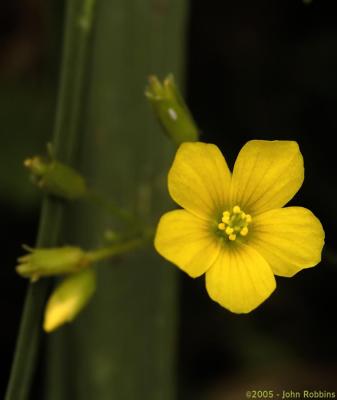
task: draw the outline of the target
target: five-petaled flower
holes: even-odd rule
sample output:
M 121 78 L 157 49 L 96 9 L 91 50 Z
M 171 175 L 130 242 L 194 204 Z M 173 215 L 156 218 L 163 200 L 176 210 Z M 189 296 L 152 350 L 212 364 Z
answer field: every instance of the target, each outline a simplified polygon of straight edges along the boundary
M 274 291 L 276 284 L 274 275 L 290 277 L 302 269 L 312 267 L 320 262 L 322 248 L 324 244 L 324 231 L 318 219 L 307 209 L 300 207 L 282 207 L 292 198 L 302 185 L 304 177 L 303 159 L 297 143 L 293 141 L 273 141 L 251 140 L 241 149 L 231 173 L 224 158 L 216 145 L 199 142 L 182 144 L 179 148 L 168 176 L 168 186 L 171 197 L 184 209 L 171 211 L 163 215 L 158 226 L 155 239 L 156 251 L 194 278 L 206 273 L 206 287 L 210 297 L 224 307 L 235 313 L 247 313 L 259 306 Z

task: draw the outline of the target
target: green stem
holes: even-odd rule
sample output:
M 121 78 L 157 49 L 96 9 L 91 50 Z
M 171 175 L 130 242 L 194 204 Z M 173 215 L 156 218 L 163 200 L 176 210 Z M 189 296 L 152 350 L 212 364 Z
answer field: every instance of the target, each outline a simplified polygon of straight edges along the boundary
M 37 353 L 41 334 L 41 327 L 42 315 L 45 301 L 51 286 L 51 282 L 47 280 L 42 280 L 34 284 L 29 285 L 25 301 L 17 343 L 9 382 L 5 399 L 8 400 L 21 400 L 28 399 L 37 357 Z M 58 234 L 61 218 L 61 205 L 45 198 L 42 209 L 37 243 L 43 245 L 55 242 Z
M 64 162 L 72 164 L 75 157 L 79 131 L 79 124 L 83 101 L 83 90 L 85 79 L 85 73 L 88 56 L 88 46 L 94 8 L 94 0 L 75 0 L 68 3 L 65 41 L 58 107 L 54 132 L 54 147 L 55 155 Z M 44 306 L 52 283 L 48 280 L 44 280 L 29 286 L 26 298 L 10 377 L 6 393 L 5 400 L 27 400 L 29 396 L 35 369 L 41 333 L 41 324 Z M 37 243 L 37 247 L 48 247 L 57 245 L 59 235 L 62 223 L 63 209 L 63 203 L 45 197 L 42 208 Z
M 68 3 L 66 29 L 62 70 L 59 98 L 58 111 L 55 123 L 55 129 L 56 133 L 54 137 L 54 152 L 56 158 L 66 163 L 74 157 L 75 148 L 77 147 L 77 139 L 78 131 L 81 125 L 80 121 L 82 109 L 85 101 L 83 97 L 84 87 L 86 80 L 86 72 L 88 61 L 88 47 L 92 25 L 95 0 L 73 0 Z M 68 145 L 65 148 L 62 144 L 66 137 Z M 64 147 L 62 152 L 56 152 L 59 147 Z M 68 132 L 67 136 L 62 132 Z
M 110 246 L 105 247 L 94 250 L 86 253 L 87 257 L 89 258 L 91 262 L 96 262 L 101 261 L 108 258 L 128 252 L 140 247 L 145 244 L 149 240 L 146 238 L 136 238 L 128 241 L 117 243 Z

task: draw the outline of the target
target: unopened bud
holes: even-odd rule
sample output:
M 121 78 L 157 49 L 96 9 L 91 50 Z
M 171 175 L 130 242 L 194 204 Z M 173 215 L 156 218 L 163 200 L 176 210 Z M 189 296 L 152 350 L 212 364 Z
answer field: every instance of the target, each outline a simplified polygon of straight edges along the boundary
M 38 156 L 24 160 L 24 166 L 28 168 L 31 172 L 34 183 L 42 190 L 52 195 L 70 200 L 81 198 L 87 194 L 87 187 L 84 178 L 76 171 L 72 168 L 54 159 L 47 159 Z
M 86 305 L 94 294 L 96 287 L 96 275 L 94 270 L 90 269 L 66 277 L 54 290 L 47 303 L 45 311 L 43 328 L 46 332 L 50 332 L 56 329 L 62 325 L 73 320 Z
M 146 97 L 148 98 L 158 119 L 166 133 L 177 146 L 184 142 L 189 141 L 198 141 L 199 135 L 198 129 L 188 108 L 175 83 L 172 75 L 170 75 L 161 83 L 156 76 L 149 76 L 149 84 L 145 92 Z
M 33 281 L 35 281 L 41 277 L 46 276 L 53 276 L 76 272 L 88 267 L 91 263 L 91 261 L 83 250 L 79 247 L 65 246 L 66 247 L 54 248 L 36 248 L 36 249 L 25 247 L 29 252 L 29 253 L 19 258 L 19 264 L 16 268 L 16 272 L 23 277 L 29 278 Z

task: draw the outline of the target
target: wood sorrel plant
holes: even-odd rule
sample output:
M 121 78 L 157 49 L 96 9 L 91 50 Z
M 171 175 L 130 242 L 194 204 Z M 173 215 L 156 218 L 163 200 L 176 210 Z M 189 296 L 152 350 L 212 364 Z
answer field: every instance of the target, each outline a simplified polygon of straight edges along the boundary
M 14 364 L 6 400 L 28 399 L 33 374 L 43 313 L 45 331 L 50 332 L 75 319 L 81 310 L 89 304 L 82 317 L 47 340 L 45 397 L 53 400 L 69 398 L 91 399 L 98 398 L 168 400 L 174 398 L 173 370 L 175 307 L 175 283 L 173 271 L 159 266 L 159 261 L 152 249 L 143 249 L 134 254 L 129 252 L 152 242 L 159 217 L 166 209 L 167 196 L 164 190 L 170 154 L 169 142 L 152 133 L 150 120 L 146 121 L 143 95 L 132 91 L 142 85 L 143 72 L 152 69 L 160 70 L 160 58 L 140 57 L 136 49 L 144 49 L 143 36 L 115 34 L 131 25 L 146 30 L 156 56 L 171 54 L 165 67 L 179 73 L 177 49 L 179 30 L 173 35 L 164 22 L 170 17 L 177 27 L 183 24 L 184 9 L 182 0 L 168 2 L 163 14 L 150 2 L 133 2 L 130 10 L 123 1 L 93 0 L 75 0 L 68 5 L 67 32 L 59 107 L 52 154 L 48 158 L 34 157 L 25 161 L 33 176 L 33 181 L 46 193 L 37 248 L 26 248 L 28 253 L 19 258 L 18 273 L 34 282 L 29 290 Z M 145 92 L 165 132 L 178 149 L 168 176 L 168 187 L 171 197 L 184 209 L 167 212 L 160 220 L 155 235 L 155 247 L 160 254 L 194 278 L 206 274 L 206 288 L 211 298 L 232 312 L 245 314 L 260 305 L 276 287 L 274 275 L 289 276 L 319 263 L 324 240 L 324 231 L 318 219 L 308 210 L 297 207 L 282 208 L 302 185 L 304 173 L 302 156 L 295 142 L 250 140 L 241 150 L 232 174 L 216 145 L 198 142 L 198 129 L 170 74 L 162 83 L 153 75 Z M 170 46 L 162 48 L 159 35 L 152 37 L 149 22 L 157 23 L 160 17 L 164 36 L 168 35 Z M 73 168 L 77 149 L 80 154 L 78 165 L 87 179 Z M 112 260 L 110 268 L 96 269 L 98 262 Z M 133 60 L 141 63 L 139 69 L 127 71 Z M 51 277 L 62 277 L 50 291 Z M 102 244 L 105 230 L 108 243 Z M 94 24 L 94 10 L 99 24 Z

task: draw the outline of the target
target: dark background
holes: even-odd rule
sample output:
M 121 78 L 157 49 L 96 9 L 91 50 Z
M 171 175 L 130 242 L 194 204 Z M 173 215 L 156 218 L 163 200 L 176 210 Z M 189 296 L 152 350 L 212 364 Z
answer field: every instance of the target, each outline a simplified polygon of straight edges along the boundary
M 334 380 L 337 374 L 336 312 L 337 247 L 333 239 L 336 235 L 336 153 L 335 136 L 337 132 L 337 26 L 334 2 L 315 0 L 309 3 L 298 0 L 216 1 L 191 0 L 187 48 L 187 101 L 203 133 L 201 140 L 216 143 L 232 165 L 241 146 L 249 139 L 289 139 L 298 141 L 305 160 L 306 176 L 302 189 L 291 202 L 311 209 L 322 221 L 327 235 L 323 261 L 318 267 L 304 271 L 292 279 L 278 278 L 278 289 L 263 305 L 251 314 L 238 316 L 223 310 L 210 300 L 205 292 L 203 279 L 192 280 L 181 274 L 181 299 L 178 374 L 181 399 L 243 399 L 245 389 L 337 390 Z M 1 394 L 8 378 L 26 285 L 14 272 L 15 259 L 21 252 L 20 243 L 33 244 L 36 236 L 40 199 L 35 189 L 29 183 L 21 161 L 28 155 L 43 152 L 45 143 L 50 137 L 53 123 L 62 34 L 62 4 L 52 7 L 41 0 L 3 1 L 0 10 L 0 112 L 1 130 L 0 167 L 0 210 L 2 238 L 0 309 L 1 313 L 0 360 Z

